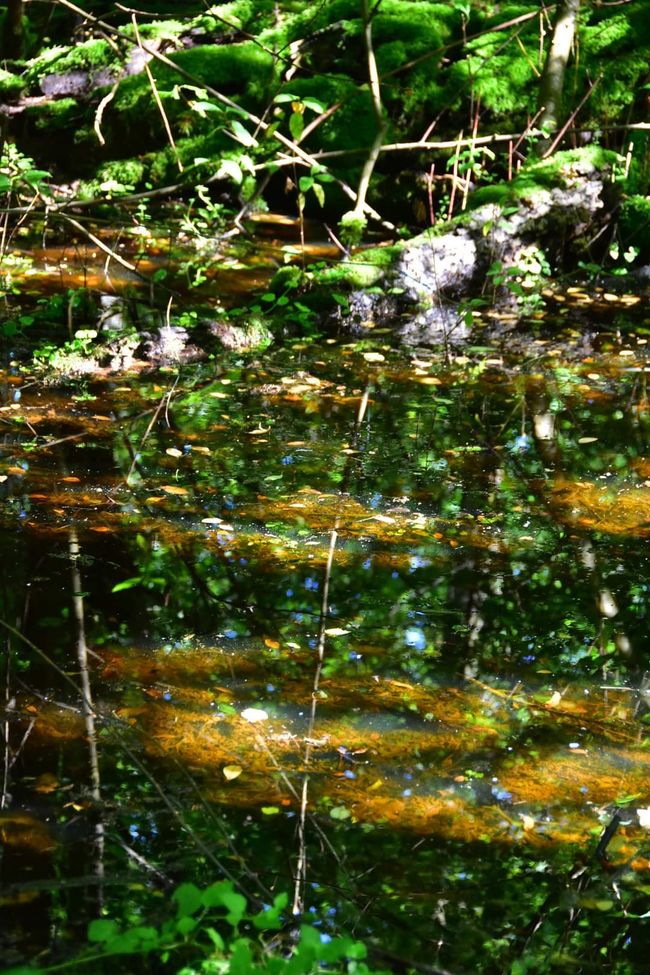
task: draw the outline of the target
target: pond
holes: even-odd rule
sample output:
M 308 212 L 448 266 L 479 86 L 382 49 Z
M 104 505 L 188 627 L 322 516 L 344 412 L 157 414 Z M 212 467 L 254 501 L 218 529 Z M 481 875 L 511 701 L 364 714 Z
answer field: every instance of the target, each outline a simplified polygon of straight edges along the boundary
M 650 508 L 648 361 L 644 322 L 604 330 L 592 349 L 581 349 L 568 309 L 559 342 L 548 330 L 516 347 L 512 335 L 450 353 L 393 348 L 389 336 L 292 338 L 261 353 L 226 351 L 205 361 L 138 374 L 90 376 L 55 386 L 6 362 L 0 381 L 4 673 L 0 962 L 61 965 L 85 942 L 88 922 L 101 914 L 125 923 L 164 918 L 174 885 L 232 877 L 251 900 L 266 903 L 283 890 L 326 937 L 343 930 L 365 941 L 378 965 L 455 972 L 646 971 L 650 849 L 647 657 Z

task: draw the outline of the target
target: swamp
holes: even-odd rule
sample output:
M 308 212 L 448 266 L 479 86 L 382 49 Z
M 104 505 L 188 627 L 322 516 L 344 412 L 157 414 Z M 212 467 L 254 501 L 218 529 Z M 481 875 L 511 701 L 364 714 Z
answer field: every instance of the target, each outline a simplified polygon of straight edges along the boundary
M 648 608 L 650 589 L 650 11 L 646 0 L 176 0 L 6 0 L 0 16 L 0 968 L 7 975 L 55 972 L 170 975 L 382 975 L 646 975 L 650 970 L 650 672 Z

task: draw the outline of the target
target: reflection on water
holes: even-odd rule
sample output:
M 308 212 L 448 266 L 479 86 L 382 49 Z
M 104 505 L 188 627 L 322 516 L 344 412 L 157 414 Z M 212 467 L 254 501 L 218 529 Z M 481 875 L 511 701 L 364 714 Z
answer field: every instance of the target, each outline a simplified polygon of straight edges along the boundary
M 646 685 L 649 494 L 645 345 L 632 335 L 625 344 L 586 359 L 564 359 L 540 339 L 527 358 L 479 347 L 453 359 L 402 354 L 380 343 L 294 342 L 261 357 L 232 355 L 183 370 L 53 389 L 11 372 L 2 375 L 2 557 L 8 569 L 1 594 L 6 643 L 4 780 L 2 797 L 3 959 L 59 958 L 99 909 L 123 910 L 126 883 L 145 885 L 137 904 L 179 879 L 216 877 L 224 864 L 267 888 L 292 890 L 297 860 L 296 832 L 303 778 L 309 768 L 307 905 L 329 906 L 331 920 L 404 957 L 466 971 L 505 972 L 526 954 L 586 952 L 598 962 L 616 949 L 640 972 L 644 941 L 635 917 L 646 913 L 649 846 L 643 811 L 649 806 Z M 98 734 L 100 802 L 93 790 L 79 680 L 80 621 L 84 629 Z M 606 847 L 607 864 L 595 856 L 598 839 L 618 805 L 628 811 Z M 314 676 L 320 646 L 325 650 L 315 692 Z M 80 543 L 70 575 L 72 537 Z M 365 391 L 369 405 L 355 432 Z M 53 940 L 49 923 L 65 918 Z

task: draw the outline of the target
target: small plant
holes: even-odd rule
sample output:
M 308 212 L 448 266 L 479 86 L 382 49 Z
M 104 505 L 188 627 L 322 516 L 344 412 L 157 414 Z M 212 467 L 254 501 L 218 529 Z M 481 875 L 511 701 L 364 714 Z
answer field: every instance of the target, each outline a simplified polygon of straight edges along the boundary
M 230 972 L 242 975 L 315 975 L 320 972 L 374 975 L 363 960 L 367 953 L 364 945 L 345 936 L 331 937 L 320 932 L 313 926 L 301 925 L 297 939 L 293 930 L 283 940 L 278 933 L 273 940 L 274 948 L 268 948 L 263 939 L 265 933 L 281 931 L 286 920 L 287 894 L 277 894 L 272 904 L 255 913 L 249 913 L 246 898 L 235 890 L 231 881 L 219 881 L 202 890 L 190 883 L 181 884 L 171 897 L 176 912 L 158 926 L 143 924 L 125 927 L 109 917 L 94 920 L 88 927 L 88 946 L 68 967 L 94 966 L 113 959 L 112 966 L 120 958 L 148 958 L 157 971 L 175 972 L 179 975 L 221 975 Z M 57 965 L 51 969 L 22 966 L 5 975 L 39 975 L 61 967 Z

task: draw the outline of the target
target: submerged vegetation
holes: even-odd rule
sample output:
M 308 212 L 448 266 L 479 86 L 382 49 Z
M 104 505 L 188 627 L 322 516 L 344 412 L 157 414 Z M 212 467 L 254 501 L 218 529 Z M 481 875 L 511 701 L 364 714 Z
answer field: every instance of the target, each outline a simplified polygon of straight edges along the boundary
M 15 975 L 90 971 L 182 975 L 424 972 L 430 975 L 645 975 L 650 888 L 647 610 L 650 513 L 648 354 L 650 9 L 645 1 L 352 0 L 138 3 L 8 0 L 0 14 L 1 221 L 0 550 L 7 568 L 0 593 L 3 642 L 0 813 L 0 968 Z

